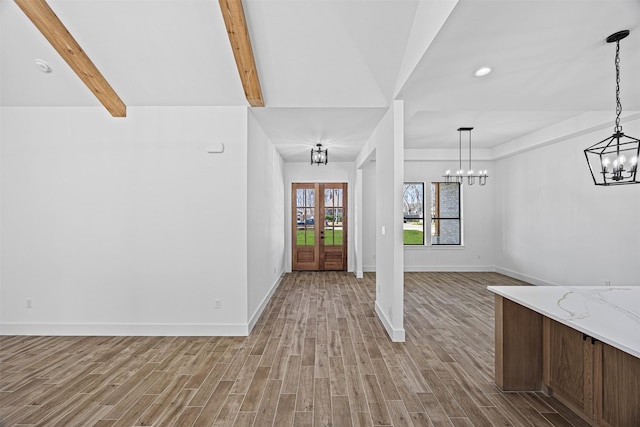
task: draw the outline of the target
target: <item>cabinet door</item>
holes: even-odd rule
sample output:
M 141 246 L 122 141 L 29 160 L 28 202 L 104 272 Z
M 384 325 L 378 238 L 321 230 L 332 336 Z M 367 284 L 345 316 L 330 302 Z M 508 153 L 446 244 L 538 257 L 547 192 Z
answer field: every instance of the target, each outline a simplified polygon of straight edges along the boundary
M 593 413 L 593 346 L 590 338 L 585 337 L 582 333 L 550 319 L 544 318 L 544 341 L 543 370 L 544 382 L 551 390 L 554 396 L 576 410 L 588 416 Z
M 603 426 L 628 427 L 635 427 L 640 426 L 640 359 L 603 343 L 597 343 L 595 365 L 596 394 L 595 407 L 598 424 Z

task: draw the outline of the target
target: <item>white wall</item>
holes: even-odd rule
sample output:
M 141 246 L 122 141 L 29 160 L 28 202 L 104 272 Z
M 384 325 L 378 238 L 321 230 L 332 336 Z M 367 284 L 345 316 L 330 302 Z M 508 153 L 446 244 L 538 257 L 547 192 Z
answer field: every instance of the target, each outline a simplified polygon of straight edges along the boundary
M 292 228 L 291 216 L 292 212 L 291 199 L 291 191 L 292 183 L 334 182 L 339 183 L 344 182 L 348 184 L 347 188 L 348 204 L 347 209 L 348 223 L 347 270 L 353 272 L 354 270 L 354 240 L 350 230 L 354 230 L 354 184 L 355 168 L 353 163 L 347 163 L 333 162 L 329 161 L 328 165 L 312 165 L 308 162 L 289 162 L 285 163 L 285 190 L 284 198 L 285 220 L 285 266 L 287 272 L 291 272 L 292 266 L 292 249 L 291 244 L 292 238 L 291 234 Z
M 285 203 L 284 192 L 284 164 L 283 160 L 252 113 L 250 113 L 248 119 L 248 192 L 247 196 L 248 216 L 247 228 L 248 234 L 247 246 L 248 250 L 248 300 L 249 330 L 253 327 L 279 283 L 284 270 Z
M 599 187 L 594 185 L 582 150 L 612 134 L 611 128 L 582 135 L 497 161 L 495 170 L 496 202 L 496 263 L 499 271 L 538 284 L 577 285 L 603 285 L 607 279 L 613 285 L 640 285 L 638 265 L 640 261 L 640 184 L 615 187 Z M 640 119 L 622 124 L 625 133 L 636 137 L 640 136 Z
M 375 220 L 376 252 L 376 300 L 375 305 L 376 313 L 393 341 L 403 342 L 405 338 L 403 323 L 404 282 L 403 269 L 403 209 L 404 127 L 403 101 L 395 101 L 370 138 L 376 148 L 375 182 L 376 190 Z
M 114 119 L 101 108 L 1 108 L 2 183 L 1 334 L 68 334 L 241 335 L 247 332 L 247 109 L 243 108 L 128 108 L 128 118 Z M 224 154 L 206 154 L 209 143 L 224 142 Z M 222 300 L 222 309 L 214 309 L 214 300 Z M 33 309 L 25 308 L 27 298 L 32 299 Z
M 376 258 L 376 240 L 377 236 L 376 227 L 376 165 L 375 161 L 371 161 L 362 167 L 362 179 L 363 183 L 362 188 L 363 221 L 362 228 L 363 232 L 362 237 L 362 263 L 364 272 L 375 272 Z
M 473 185 L 474 186 L 462 185 L 463 245 L 459 247 L 451 246 L 404 246 L 404 271 L 494 271 L 495 265 L 494 211 L 495 179 L 492 175 L 485 186 Z M 445 170 L 452 168 L 453 161 L 404 161 L 404 182 L 425 182 L 425 214 L 428 219 L 431 197 L 430 182 L 441 181 Z M 375 271 L 375 217 L 365 215 L 363 227 L 363 271 Z M 370 212 L 376 209 L 376 188 L 372 185 L 365 185 L 363 193 L 364 212 Z M 367 183 L 375 182 L 375 161 L 363 169 L 363 180 Z M 491 161 L 474 162 L 474 167 L 488 170 L 492 174 L 494 166 Z M 429 239 L 427 225 L 425 241 Z
M 405 271 L 493 271 L 495 267 L 494 246 L 494 203 L 495 181 L 494 177 L 489 177 L 485 186 L 479 186 L 477 182 L 471 186 L 465 184 L 461 185 L 462 205 L 463 246 L 404 246 L 405 259 L 404 266 Z M 443 180 L 442 175 L 448 169 L 453 169 L 455 162 L 439 161 L 435 162 L 423 161 L 406 161 L 405 166 L 405 182 L 425 182 L 425 212 L 427 224 L 425 237 L 425 241 L 429 240 L 428 217 L 430 213 L 431 194 L 430 183 Z M 473 162 L 474 168 L 492 171 L 493 167 L 492 162 Z

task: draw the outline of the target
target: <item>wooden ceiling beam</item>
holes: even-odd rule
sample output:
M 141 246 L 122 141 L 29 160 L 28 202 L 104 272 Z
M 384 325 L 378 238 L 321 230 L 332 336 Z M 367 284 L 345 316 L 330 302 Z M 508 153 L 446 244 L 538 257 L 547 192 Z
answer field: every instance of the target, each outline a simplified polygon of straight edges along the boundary
M 244 12 L 241 0 L 219 0 L 225 24 L 232 48 L 238 70 L 242 83 L 246 98 L 250 105 L 254 107 L 264 107 L 264 103 L 248 30 Z
M 45 0 L 14 0 L 16 3 L 72 69 L 110 113 L 114 117 L 126 117 L 126 106 L 100 72 L 49 6 Z

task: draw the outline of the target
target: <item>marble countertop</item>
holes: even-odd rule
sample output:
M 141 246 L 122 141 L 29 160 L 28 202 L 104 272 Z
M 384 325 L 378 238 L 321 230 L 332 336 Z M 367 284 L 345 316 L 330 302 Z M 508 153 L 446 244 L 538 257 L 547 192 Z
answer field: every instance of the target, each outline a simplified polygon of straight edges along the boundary
M 570 327 L 639 358 L 640 358 L 640 286 L 623 287 L 563 286 L 487 286 L 490 291 Z

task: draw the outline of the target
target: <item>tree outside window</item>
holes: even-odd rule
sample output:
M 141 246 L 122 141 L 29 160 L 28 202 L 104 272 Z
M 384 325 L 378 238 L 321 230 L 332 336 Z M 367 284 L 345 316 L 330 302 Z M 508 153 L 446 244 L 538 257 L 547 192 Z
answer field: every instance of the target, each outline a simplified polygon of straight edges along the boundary
M 404 184 L 403 193 L 403 203 L 404 219 L 403 232 L 404 236 L 403 240 L 405 245 L 424 245 L 424 183 L 413 183 L 409 182 Z

